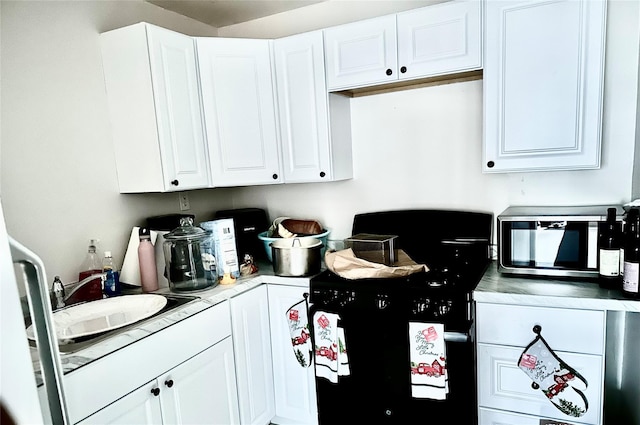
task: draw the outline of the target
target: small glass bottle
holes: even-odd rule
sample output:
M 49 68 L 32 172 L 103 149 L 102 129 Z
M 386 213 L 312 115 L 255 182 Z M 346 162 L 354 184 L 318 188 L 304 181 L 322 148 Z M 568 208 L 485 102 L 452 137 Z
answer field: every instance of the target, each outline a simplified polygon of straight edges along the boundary
M 625 296 L 636 299 L 640 298 L 640 210 L 633 208 L 627 213 L 627 225 L 625 230 L 624 247 L 624 260 L 623 283 L 622 289 Z

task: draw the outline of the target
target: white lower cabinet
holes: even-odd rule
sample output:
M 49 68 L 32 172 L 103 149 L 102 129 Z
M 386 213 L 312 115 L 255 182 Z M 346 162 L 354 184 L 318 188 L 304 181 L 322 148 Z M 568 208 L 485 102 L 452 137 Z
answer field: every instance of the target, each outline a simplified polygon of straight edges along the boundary
M 70 423 L 118 423 L 135 424 L 141 423 L 166 424 L 181 423 L 240 424 L 231 330 L 229 302 L 225 301 L 202 311 L 69 373 L 64 376 L 65 396 Z
M 275 407 L 276 411 L 272 423 L 282 425 L 314 425 L 318 423 L 315 385 L 315 370 L 313 362 L 307 369 L 301 366 L 294 353 L 286 315 L 287 310 L 295 304 L 304 299 L 304 293 L 308 293 L 309 287 L 292 286 L 269 284 L 268 289 L 273 365 L 275 400 Z
M 267 425 L 275 414 L 270 331 L 267 285 L 261 285 L 234 297 L 230 299 L 231 317 L 240 414 L 240 422 L 244 425 Z
M 214 424 L 240 424 L 236 394 L 233 353 L 231 338 L 229 337 L 134 391 L 80 422 L 82 424 L 188 424 L 205 423 Z
M 541 424 L 545 418 L 568 424 L 580 424 L 599 425 L 603 423 L 604 354 L 605 316 L 604 311 L 568 309 L 477 302 L 476 309 L 478 415 L 480 425 L 510 424 L 515 425 Z M 531 378 L 519 368 L 518 363 L 522 354 L 537 335 L 533 332 L 534 327 L 540 327 L 540 334 L 558 358 L 583 377 L 587 384 L 583 392 L 588 404 L 586 411 L 581 417 L 568 415 L 555 406 L 541 388 L 533 388 Z M 574 390 L 571 380 L 569 386 L 559 391 L 570 400 Z M 539 356 L 549 355 L 543 351 L 534 353 Z M 575 388 L 582 389 L 579 383 Z M 550 357 L 552 365 L 556 362 Z

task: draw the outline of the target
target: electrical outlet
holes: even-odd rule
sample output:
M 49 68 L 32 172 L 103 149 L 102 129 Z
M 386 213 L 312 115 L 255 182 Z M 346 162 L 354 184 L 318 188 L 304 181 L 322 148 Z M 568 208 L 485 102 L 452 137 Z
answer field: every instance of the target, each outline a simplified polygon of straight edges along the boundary
M 185 192 L 180 192 L 179 195 L 179 202 L 180 210 L 183 211 L 188 210 L 190 209 L 190 205 L 188 197 L 188 194 Z

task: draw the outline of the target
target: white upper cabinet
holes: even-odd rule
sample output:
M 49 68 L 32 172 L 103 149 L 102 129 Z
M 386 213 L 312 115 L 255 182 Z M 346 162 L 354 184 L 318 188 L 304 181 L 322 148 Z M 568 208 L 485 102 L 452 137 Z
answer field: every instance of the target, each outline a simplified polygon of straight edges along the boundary
M 194 41 L 191 37 L 145 23 L 141 23 L 104 33 L 100 37 L 106 90 L 111 124 L 120 193 L 159 192 L 203 188 L 209 185 L 208 167 L 202 120 Z
M 429 77 L 478 69 L 482 68 L 481 1 L 453 1 L 392 15 L 342 25 L 324 30 L 328 90 L 334 90 L 353 88 L 404 80 Z
M 439 75 L 478 69 L 482 68 L 482 41 L 481 8 L 482 2 L 478 0 L 470 1 L 453 1 L 411 11 L 397 14 L 398 62 L 400 79 L 408 79 Z
M 283 183 L 280 167 L 274 92 L 270 52 L 270 40 L 218 38 L 200 38 L 196 39 L 206 134 L 213 187 Z
M 327 77 L 327 85 L 329 90 L 370 85 L 393 81 L 397 80 L 397 66 L 396 21 L 395 14 L 352 23 L 330 28 L 324 30 Z
M 352 166 L 350 108 L 349 98 L 327 93 L 325 78 L 323 40 L 322 31 L 315 31 L 274 40 L 274 51 L 280 132 L 283 159 L 282 168 L 285 183 L 332 181 L 353 178 Z
M 486 1 L 485 43 L 483 88 L 485 114 L 483 172 L 494 172 L 588 169 L 600 168 L 600 164 L 606 0 L 580 1 L 563 0 L 559 1 Z

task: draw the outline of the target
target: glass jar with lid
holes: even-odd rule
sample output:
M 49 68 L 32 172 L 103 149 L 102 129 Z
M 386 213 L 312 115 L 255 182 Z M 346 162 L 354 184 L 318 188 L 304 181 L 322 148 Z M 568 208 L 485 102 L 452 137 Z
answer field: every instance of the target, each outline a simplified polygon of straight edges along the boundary
M 211 232 L 194 225 L 191 217 L 180 218 L 180 226 L 164 235 L 165 242 L 163 248 L 165 259 L 167 277 L 171 291 L 181 292 L 205 289 L 217 285 L 215 262 L 211 250 Z

